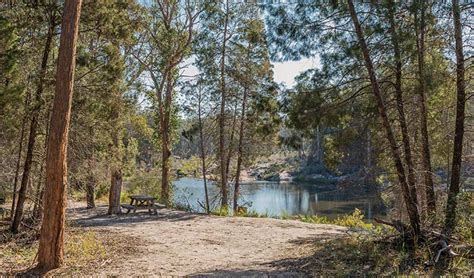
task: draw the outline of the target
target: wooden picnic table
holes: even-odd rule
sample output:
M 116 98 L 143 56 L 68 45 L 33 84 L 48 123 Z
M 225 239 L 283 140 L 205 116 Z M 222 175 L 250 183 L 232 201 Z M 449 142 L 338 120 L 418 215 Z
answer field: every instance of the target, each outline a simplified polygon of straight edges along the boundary
M 157 210 L 158 206 L 155 203 L 156 198 L 152 196 L 144 195 L 132 195 L 128 197 L 131 199 L 129 206 L 128 204 L 122 204 L 121 207 L 127 209 L 127 215 L 131 210 L 135 213 L 137 209 L 148 209 L 149 213 L 154 212 L 154 214 L 157 214 Z

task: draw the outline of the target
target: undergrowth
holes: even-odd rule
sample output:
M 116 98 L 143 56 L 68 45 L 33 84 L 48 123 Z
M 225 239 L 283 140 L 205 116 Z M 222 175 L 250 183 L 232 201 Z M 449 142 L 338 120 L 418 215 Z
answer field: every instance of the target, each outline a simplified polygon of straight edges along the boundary
M 128 246 L 127 240 L 122 237 L 117 237 L 115 233 L 97 230 L 87 230 L 76 228 L 67 228 L 65 235 L 65 266 L 53 272 L 56 274 L 68 274 L 78 272 L 82 274 L 93 274 L 95 268 L 103 266 L 111 260 L 111 258 L 117 259 L 117 254 L 120 254 L 120 250 L 134 248 L 133 246 Z M 0 241 L 0 275 L 9 275 L 23 272 L 35 265 L 38 247 L 38 238 L 35 231 L 22 232 L 16 235 L 9 234 L 7 231 L 3 231 L 2 243 Z

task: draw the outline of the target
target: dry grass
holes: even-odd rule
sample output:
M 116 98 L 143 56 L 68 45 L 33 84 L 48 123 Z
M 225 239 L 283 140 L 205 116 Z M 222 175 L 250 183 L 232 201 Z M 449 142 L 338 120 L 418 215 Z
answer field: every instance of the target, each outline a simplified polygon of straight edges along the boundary
M 273 266 L 290 271 L 299 271 L 315 277 L 321 276 L 328 277 L 394 277 L 412 275 L 416 277 L 448 275 L 463 277 L 473 277 L 474 262 L 470 254 L 462 254 L 452 260 L 447 268 L 441 271 L 437 270 L 434 266 L 425 264 L 430 260 L 430 252 L 427 247 L 420 246 L 413 256 L 403 247 L 399 238 L 391 236 L 356 235 L 335 239 L 317 239 L 297 243 L 299 247 L 292 250 L 292 254 L 287 255 L 292 258 L 274 262 Z
M 134 246 L 138 239 L 113 232 L 98 229 L 68 228 L 65 237 L 65 264 L 62 268 L 55 270 L 48 274 L 55 275 L 62 275 L 73 274 L 90 275 L 95 273 L 102 267 L 108 264 L 117 263 L 126 258 L 128 252 L 133 252 Z M 14 236 L 7 233 L 4 228 L 2 232 L 3 237 L 0 243 L 0 274 L 10 275 L 24 272 L 31 268 L 35 264 L 38 245 L 38 241 L 34 231 L 24 232 Z

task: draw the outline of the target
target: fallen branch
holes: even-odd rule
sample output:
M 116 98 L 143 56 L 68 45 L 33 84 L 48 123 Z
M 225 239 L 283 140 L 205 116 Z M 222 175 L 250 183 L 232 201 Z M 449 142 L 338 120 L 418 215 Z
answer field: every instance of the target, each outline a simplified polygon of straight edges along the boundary
M 374 217 L 374 220 L 378 223 L 384 224 L 389 226 L 393 227 L 402 234 L 407 234 L 411 229 L 400 221 L 396 220 L 392 221 L 392 222 L 381 219 Z
M 452 245 L 448 245 L 446 240 L 441 240 L 440 239 L 439 244 L 441 248 L 442 249 L 439 249 L 436 257 L 434 261 L 435 261 L 436 264 L 439 260 L 440 256 L 443 252 L 448 252 L 449 255 L 453 257 L 456 256 L 458 256 L 459 255 L 452 250 Z

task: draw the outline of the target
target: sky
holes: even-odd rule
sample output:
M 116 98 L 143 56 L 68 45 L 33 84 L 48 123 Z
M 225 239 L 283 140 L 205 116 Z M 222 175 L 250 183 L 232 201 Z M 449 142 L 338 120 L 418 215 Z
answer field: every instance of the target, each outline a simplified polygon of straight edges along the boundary
M 278 83 L 285 83 L 286 87 L 291 88 L 295 83 L 294 78 L 299 74 L 309 69 L 319 67 L 319 60 L 316 56 L 315 58 L 305 58 L 298 61 L 274 62 L 272 62 L 273 66 L 274 76 L 274 80 Z
M 272 62 L 274 74 L 274 81 L 278 83 L 283 83 L 287 88 L 291 88 L 295 83 L 295 77 L 306 70 L 318 67 L 320 66 L 318 57 L 313 58 L 304 58 L 298 61 Z M 183 76 L 190 77 L 195 76 L 198 72 L 197 68 L 192 65 L 193 57 L 186 62 L 182 72 Z

